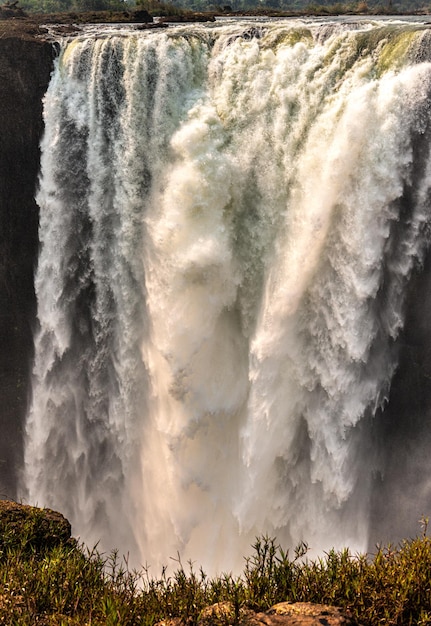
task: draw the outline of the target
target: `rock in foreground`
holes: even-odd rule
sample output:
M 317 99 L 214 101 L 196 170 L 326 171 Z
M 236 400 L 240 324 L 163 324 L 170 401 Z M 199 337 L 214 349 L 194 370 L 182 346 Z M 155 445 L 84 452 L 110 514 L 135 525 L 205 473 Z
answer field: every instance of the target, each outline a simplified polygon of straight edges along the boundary
M 270 626 L 315 626 L 319 625 L 332 626 L 353 626 L 357 623 L 352 620 L 346 612 L 336 607 L 320 604 L 315 604 L 303 602 L 292 603 L 284 602 L 275 605 L 266 614 L 258 614 L 256 617 L 256 625 L 263 624 Z
M 0 500 L 0 550 L 7 548 L 15 548 L 19 547 L 36 551 L 44 551 L 68 542 L 71 537 L 71 526 L 68 520 L 60 513 L 47 509 L 42 509 L 20 504 L 6 500 Z
M 232 602 L 222 602 L 205 608 L 198 619 L 198 626 L 225 626 L 229 624 L 236 624 L 240 626 L 360 626 L 348 614 L 348 612 L 332 606 L 302 602 L 293 603 L 287 602 L 278 603 L 267 611 L 258 613 L 243 608 L 236 615 Z M 157 626 L 181 626 L 183 623 L 180 618 L 161 621 Z

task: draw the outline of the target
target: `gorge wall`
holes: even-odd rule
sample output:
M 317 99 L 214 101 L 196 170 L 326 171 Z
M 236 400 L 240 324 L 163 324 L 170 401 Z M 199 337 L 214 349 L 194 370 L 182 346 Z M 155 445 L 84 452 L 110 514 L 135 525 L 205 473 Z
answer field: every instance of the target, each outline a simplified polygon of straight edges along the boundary
M 12 20 L 0 23 L 0 97 L 0 396 L 1 400 L 0 421 L 0 494 L 16 497 L 17 469 L 22 465 L 23 447 L 22 429 L 29 398 L 29 377 L 32 359 L 36 304 L 33 282 L 38 250 L 38 209 L 34 199 L 39 167 L 39 146 L 42 130 L 42 97 L 46 90 L 52 68 L 53 54 L 52 44 L 38 39 L 39 29 L 19 20 Z
M 375 433 L 380 443 L 379 448 L 382 452 L 380 460 L 381 472 L 376 473 L 372 506 L 373 516 L 370 538 L 370 550 L 378 543 L 391 541 L 398 542 L 401 537 L 409 537 L 419 531 L 419 523 L 422 517 L 428 517 L 430 510 L 426 503 L 431 503 L 431 484 L 428 461 L 431 443 L 431 258 L 428 250 L 422 271 L 416 271 L 410 283 L 406 304 L 407 312 L 405 328 L 399 342 L 399 365 L 392 382 L 388 404 L 375 421 Z M 418 524 L 416 529 L 412 528 L 412 507 L 415 512 Z

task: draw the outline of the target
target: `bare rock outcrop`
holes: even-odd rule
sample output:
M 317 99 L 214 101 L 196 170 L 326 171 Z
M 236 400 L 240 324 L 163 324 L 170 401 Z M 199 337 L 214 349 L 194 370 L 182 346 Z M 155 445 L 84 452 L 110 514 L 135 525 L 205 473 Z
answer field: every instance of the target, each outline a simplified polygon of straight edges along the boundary
M 284 602 L 275 605 L 268 612 L 257 614 L 254 619 L 250 622 L 250 626 L 353 626 L 357 625 L 346 612 L 336 607 L 320 604 L 301 602 L 294 603 Z
M 197 622 L 199 626 L 228 626 L 232 625 L 241 626 L 361 626 L 351 618 L 348 612 L 337 607 L 320 604 L 316 604 L 305 602 L 283 602 L 275 605 L 265 612 L 256 612 L 242 608 L 236 610 L 231 602 L 221 602 L 206 608 L 202 611 Z M 183 623 L 179 617 L 161 622 L 156 626 L 181 626 Z

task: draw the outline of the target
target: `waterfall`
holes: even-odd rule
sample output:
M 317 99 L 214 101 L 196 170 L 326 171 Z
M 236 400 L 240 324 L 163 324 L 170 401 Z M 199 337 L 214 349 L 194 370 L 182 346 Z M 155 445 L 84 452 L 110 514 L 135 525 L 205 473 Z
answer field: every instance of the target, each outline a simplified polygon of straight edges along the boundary
M 302 21 L 239 21 L 147 31 L 120 30 L 84 35 L 63 43 L 45 100 L 40 183 L 40 254 L 36 278 L 38 309 L 31 407 L 27 420 L 22 495 L 31 502 L 61 510 L 72 521 L 74 533 L 90 544 L 130 554 L 133 565 L 151 564 L 153 575 L 172 557 L 192 558 L 209 571 L 238 570 L 256 535 L 274 536 L 287 547 L 306 540 L 315 553 L 345 546 L 362 551 L 367 549 L 372 479 L 380 464 L 373 426 L 387 400 L 398 357 L 398 339 L 405 320 L 405 293 L 411 273 L 422 261 L 428 243 L 431 170 L 429 150 L 431 66 L 427 58 L 429 31 L 424 25 L 400 23 L 313 24 Z

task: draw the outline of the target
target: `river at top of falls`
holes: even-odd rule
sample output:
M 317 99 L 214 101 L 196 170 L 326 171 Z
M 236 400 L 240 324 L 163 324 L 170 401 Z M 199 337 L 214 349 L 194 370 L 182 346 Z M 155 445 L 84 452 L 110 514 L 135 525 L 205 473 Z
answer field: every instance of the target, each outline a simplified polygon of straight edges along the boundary
M 242 20 L 142 32 L 102 27 L 63 43 L 45 100 L 40 183 L 40 254 L 36 278 L 38 310 L 31 406 L 27 421 L 22 494 L 28 501 L 61 510 L 72 522 L 74 534 L 89 543 L 130 553 L 132 565 L 150 564 L 154 574 L 175 555 L 194 559 L 208 571 L 239 570 L 257 534 L 275 536 L 286 548 L 306 540 L 314 553 L 348 545 L 353 551 L 367 549 L 372 478 L 380 463 L 372 426 L 387 399 L 397 361 L 397 339 L 404 323 L 404 294 L 413 269 L 420 263 L 428 243 L 431 164 L 429 157 L 430 95 L 429 31 L 424 25 L 374 21 Z

